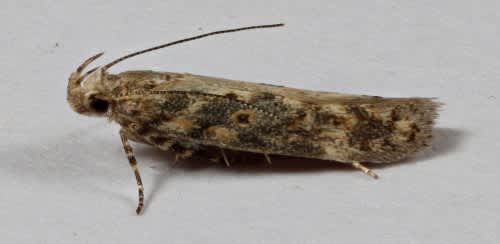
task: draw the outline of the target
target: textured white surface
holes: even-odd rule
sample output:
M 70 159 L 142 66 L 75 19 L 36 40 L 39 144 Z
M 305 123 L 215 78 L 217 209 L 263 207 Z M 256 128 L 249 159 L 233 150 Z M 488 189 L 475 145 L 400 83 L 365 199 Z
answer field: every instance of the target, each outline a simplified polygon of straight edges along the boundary
M 6 0 L 0 9 L 0 67 L 0 156 L 0 237 L 2 243 L 427 243 L 500 243 L 500 204 L 499 178 L 500 122 L 499 108 L 500 54 L 500 1 L 235 1 L 48 1 Z M 193 73 L 313 89 L 387 96 L 437 96 L 445 105 L 437 125 L 436 141 L 431 149 L 404 163 L 376 169 L 382 179 L 375 181 L 356 171 L 329 167 L 248 166 L 242 165 L 227 169 L 209 163 L 181 165 L 171 168 L 170 158 L 158 150 L 134 144 L 146 190 L 147 209 L 142 217 L 135 216 L 136 186 L 118 137 L 118 126 L 101 119 L 82 117 L 70 111 L 65 99 L 66 79 L 82 60 L 99 51 L 107 51 L 101 64 L 130 51 L 212 30 L 285 21 L 287 28 L 231 34 L 194 42 L 132 59 L 114 68 L 113 72 L 131 69 L 151 69 Z

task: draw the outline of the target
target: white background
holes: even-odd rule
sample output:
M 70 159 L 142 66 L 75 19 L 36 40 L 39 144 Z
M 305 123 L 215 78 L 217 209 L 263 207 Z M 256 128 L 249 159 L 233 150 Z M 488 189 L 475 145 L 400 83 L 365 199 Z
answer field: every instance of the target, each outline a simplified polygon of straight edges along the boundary
M 500 166 L 499 162 L 500 18 L 498 1 L 319 1 L 185 1 L 49 1 L 5 0 L 0 9 L 0 157 L 0 243 L 455 243 L 498 243 L 500 239 Z M 437 97 L 446 104 L 441 111 L 437 125 L 435 142 L 430 149 L 401 163 L 375 169 L 382 178 L 376 181 L 357 171 L 331 164 L 311 165 L 305 161 L 295 160 L 293 165 L 283 162 L 269 167 L 261 162 L 240 164 L 227 168 L 207 162 L 190 162 L 174 165 L 171 156 L 153 148 L 134 144 L 146 190 L 146 210 L 143 216 L 135 216 L 136 185 L 118 136 L 118 126 L 101 119 L 84 117 L 72 112 L 67 104 L 65 95 L 68 76 L 84 59 L 100 51 L 106 52 L 100 64 L 134 50 L 212 30 L 284 22 L 285 28 L 230 34 L 189 43 L 132 59 L 114 68 L 112 72 L 134 69 L 150 69 L 191 73 L 276 84 L 302 88 L 384 96 L 420 96 Z

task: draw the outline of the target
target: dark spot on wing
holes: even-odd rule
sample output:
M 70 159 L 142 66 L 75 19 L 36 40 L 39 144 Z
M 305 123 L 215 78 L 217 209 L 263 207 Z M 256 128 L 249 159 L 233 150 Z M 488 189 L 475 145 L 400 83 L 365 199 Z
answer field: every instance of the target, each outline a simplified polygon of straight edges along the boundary
M 242 123 L 247 124 L 249 123 L 249 115 L 247 114 L 238 114 L 237 118 L 238 122 L 238 123 Z
M 249 129 L 247 130 L 243 130 L 238 133 L 238 138 L 240 142 L 243 146 L 263 147 L 269 146 L 268 145 L 261 136 L 262 135 L 258 132 L 254 130 Z
M 226 94 L 225 93 L 225 97 L 229 99 L 233 99 L 236 100 L 237 99 L 237 95 L 234 93 L 231 92 Z
M 158 105 L 161 112 L 167 114 L 173 114 L 177 112 L 181 111 L 185 109 L 189 106 L 190 102 L 190 99 L 187 94 L 179 93 L 171 93 L 166 96 L 166 99 L 160 101 L 159 105 Z
M 328 126 L 332 125 L 336 127 L 338 127 L 341 125 L 345 124 L 345 118 L 336 115 L 331 113 L 327 113 L 323 112 L 324 113 L 318 113 L 315 118 L 315 122 L 320 125 L 324 125 Z
M 393 130 L 392 125 L 385 125 L 382 120 L 373 117 L 364 109 L 360 107 L 356 106 L 352 106 L 349 111 L 357 118 L 358 122 L 352 130 L 349 143 L 360 150 L 365 151 L 370 151 L 370 141 L 381 138 L 386 138 L 390 136 Z

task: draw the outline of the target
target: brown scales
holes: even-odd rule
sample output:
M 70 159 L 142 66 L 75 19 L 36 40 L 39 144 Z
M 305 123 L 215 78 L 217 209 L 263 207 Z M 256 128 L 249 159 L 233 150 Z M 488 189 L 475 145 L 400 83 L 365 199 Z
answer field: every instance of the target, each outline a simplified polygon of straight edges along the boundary
M 68 83 L 68 101 L 74 111 L 87 115 L 103 116 L 120 124 L 122 128 L 120 133 L 124 148 L 135 174 L 139 188 L 138 214 L 144 205 L 143 189 L 135 158 L 128 140 L 144 143 L 166 150 L 172 149 L 181 159 L 206 146 L 219 148 L 226 165 L 230 163 L 224 149 L 261 153 L 270 164 L 272 154 L 328 160 L 347 163 L 373 177 L 378 176 L 359 162 L 390 163 L 411 155 L 429 144 L 439 104 L 430 98 L 387 98 L 302 90 L 278 86 L 179 73 L 146 71 L 130 71 L 117 74 L 109 74 L 106 69 L 129 57 L 170 45 L 211 35 L 247 29 L 274 27 L 278 25 L 271 25 L 209 33 L 127 55 L 109 64 L 82 74 L 86 66 L 100 56 L 100 54 L 86 60 L 71 76 Z

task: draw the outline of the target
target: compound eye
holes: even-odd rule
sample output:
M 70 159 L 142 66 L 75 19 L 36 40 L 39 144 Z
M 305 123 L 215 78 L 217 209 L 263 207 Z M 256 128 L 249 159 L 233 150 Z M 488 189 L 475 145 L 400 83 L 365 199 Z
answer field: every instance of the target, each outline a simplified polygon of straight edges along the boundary
M 98 113 L 106 113 L 109 107 L 109 103 L 105 100 L 93 97 L 90 102 L 90 108 L 94 111 Z

